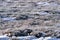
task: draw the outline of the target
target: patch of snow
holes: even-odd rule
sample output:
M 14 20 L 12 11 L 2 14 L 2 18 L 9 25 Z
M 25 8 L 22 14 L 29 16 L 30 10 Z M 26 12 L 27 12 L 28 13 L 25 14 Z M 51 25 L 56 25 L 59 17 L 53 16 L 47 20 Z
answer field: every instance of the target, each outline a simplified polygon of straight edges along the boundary
M 31 40 L 60 40 L 60 39 L 49 37 L 44 37 L 46 38 L 43 37 L 39 37 L 41 38 L 33 39 Z
M 8 36 L 2 35 L 4 36 L 0 36 L 0 38 L 4 38 Z
M 60 23 L 56 23 L 55 25 L 56 27 L 60 27 Z
M 48 40 L 52 38 L 53 37 L 45 37 L 44 40 Z
M 13 18 L 9 17 L 11 18 L 6 17 L 8 18 L 2 18 L 3 21 L 11 21 L 15 19 L 15 17 L 11 17 Z
M 34 36 L 23 36 L 19 37 L 16 37 L 21 40 L 30 39 L 28 40 L 36 39 L 36 37 Z
M 60 39 L 54 38 L 52 38 L 50 39 L 47 40 L 60 40 Z
M 36 4 L 41 5 L 51 5 L 47 2 L 39 2 Z
M 9 40 L 9 37 L 5 36 L 7 35 L 2 35 L 1 37 L 0 35 L 0 40 Z
M 8 2 L 12 0 L 4 0 Z
M 43 37 L 37 38 L 34 36 L 22 36 L 20 37 L 16 37 L 20 40 L 27 40 L 25 39 L 32 40 L 60 40 L 60 37 L 59 39 L 51 37 Z M 0 36 L 0 40 L 9 40 L 9 37 L 5 35 L 1 35 L 3 36 Z M 13 38 L 14 38 L 14 37 L 13 36 Z
M 57 3 L 53 3 L 43 2 L 39 2 L 36 4 L 45 6 L 49 5 L 50 6 L 54 6 L 57 5 L 55 6 L 59 5 Z
M 34 39 L 32 40 L 43 40 L 45 38 L 41 37 L 40 38 Z
M 39 12 L 41 16 L 42 15 L 49 15 L 49 13 L 45 12 Z
M 50 3 L 51 6 L 58 6 L 58 4 L 56 3 Z

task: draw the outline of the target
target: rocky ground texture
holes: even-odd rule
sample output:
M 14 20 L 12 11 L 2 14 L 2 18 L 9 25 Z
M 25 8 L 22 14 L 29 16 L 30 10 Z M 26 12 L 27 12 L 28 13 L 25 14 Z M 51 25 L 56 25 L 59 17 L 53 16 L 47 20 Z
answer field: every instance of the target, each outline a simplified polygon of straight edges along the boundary
M 22 31 L 19 30 L 24 30 L 23 33 L 23 34 L 21 35 L 26 36 L 29 34 L 30 35 L 35 35 L 36 37 L 40 37 L 41 35 L 36 36 L 38 35 L 36 34 L 41 34 L 39 33 L 44 34 L 44 38 L 46 36 L 50 36 L 54 37 L 55 36 L 58 38 L 60 38 L 60 30 L 59 32 L 60 28 L 60 0 L 1 0 L 0 3 L 0 35 L 2 35 L 8 33 L 9 34 L 10 33 L 15 34 L 16 31 L 17 34 L 21 34 Z M 29 33 L 28 31 L 24 31 L 27 29 L 33 30 Z M 25 32 L 26 34 L 27 35 L 23 35 Z M 17 32 L 18 30 L 19 32 L 20 33 Z

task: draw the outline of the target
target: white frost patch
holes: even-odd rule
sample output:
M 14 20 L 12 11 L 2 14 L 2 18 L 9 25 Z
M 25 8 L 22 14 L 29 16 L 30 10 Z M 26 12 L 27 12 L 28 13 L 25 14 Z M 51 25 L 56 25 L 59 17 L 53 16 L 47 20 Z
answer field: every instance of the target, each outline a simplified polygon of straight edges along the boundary
M 13 18 L 9 17 L 11 18 L 6 17 L 8 18 L 2 18 L 2 20 L 6 21 L 10 21 L 15 19 L 15 17 L 11 17 Z
M 31 40 L 37 38 L 34 36 L 23 36 L 21 37 L 17 37 L 18 39 L 23 40 L 27 39 Z
M 39 2 L 36 4 L 41 5 L 51 5 L 47 2 Z
M 42 15 L 49 15 L 49 13 L 45 12 L 39 12 L 41 16 Z
M 6 0 L 8 2 L 12 0 Z
M 57 6 L 58 4 L 57 3 L 53 3 L 43 2 L 39 2 L 36 4 L 46 6 L 48 5 L 51 6 Z
M 1 37 L 0 35 L 0 40 L 9 40 L 9 37 L 5 36 L 7 35 L 2 35 Z
M 41 37 L 37 39 L 32 39 L 35 40 L 60 40 L 60 39 L 49 37 L 44 37 L 46 38 Z
M 4 38 L 8 36 L 2 35 L 4 36 L 0 36 L 0 38 Z
M 44 40 L 48 40 L 52 38 L 53 37 L 45 37 Z
M 34 36 L 23 36 L 19 37 L 16 37 L 20 40 L 60 40 L 60 39 L 55 38 L 51 37 L 43 37 L 37 38 Z M 1 37 L 0 35 L 0 40 L 9 40 L 9 37 L 5 36 L 7 35 L 2 35 Z M 14 36 L 13 38 L 15 38 Z
M 58 6 L 58 4 L 56 3 L 50 3 L 50 5 L 54 6 Z
M 60 23 L 56 23 L 55 25 L 56 27 L 60 27 Z

